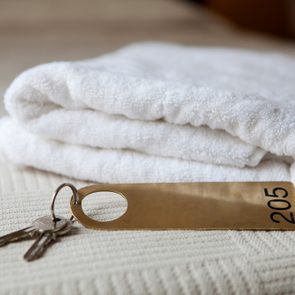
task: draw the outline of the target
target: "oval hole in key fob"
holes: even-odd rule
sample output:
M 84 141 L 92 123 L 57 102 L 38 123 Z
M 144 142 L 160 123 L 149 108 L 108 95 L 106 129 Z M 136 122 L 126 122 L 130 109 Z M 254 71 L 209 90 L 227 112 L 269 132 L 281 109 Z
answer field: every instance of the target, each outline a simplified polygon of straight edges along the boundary
M 100 191 L 93 193 L 83 200 L 83 210 L 87 216 L 97 221 L 102 222 L 109 222 L 117 219 L 121 217 L 127 211 L 128 205 L 127 199 L 120 194 L 114 192 L 106 191 Z

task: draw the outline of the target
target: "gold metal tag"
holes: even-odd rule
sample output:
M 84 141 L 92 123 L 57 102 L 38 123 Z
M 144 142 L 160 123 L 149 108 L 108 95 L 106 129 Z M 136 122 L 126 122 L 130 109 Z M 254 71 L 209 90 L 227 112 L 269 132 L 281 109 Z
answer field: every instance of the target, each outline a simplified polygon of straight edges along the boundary
M 126 184 L 102 184 L 89 186 L 79 190 L 79 199 L 76 204 L 73 197 L 71 201 L 72 213 L 81 224 L 88 228 L 99 230 L 160 230 L 175 229 L 200 230 L 295 230 L 295 219 L 294 212 L 295 200 L 294 185 L 289 182 L 204 182 L 202 183 L 172 183 Z M 93 193 L 101 191 L 111 191 L 120 194 L 125 197 L 128 203 L 128 208 L 124 215 L 115 220 L 107 222 L 102 222 L 92 219 L 85 214 L 82 207 L 82 202 L 84 198 Z

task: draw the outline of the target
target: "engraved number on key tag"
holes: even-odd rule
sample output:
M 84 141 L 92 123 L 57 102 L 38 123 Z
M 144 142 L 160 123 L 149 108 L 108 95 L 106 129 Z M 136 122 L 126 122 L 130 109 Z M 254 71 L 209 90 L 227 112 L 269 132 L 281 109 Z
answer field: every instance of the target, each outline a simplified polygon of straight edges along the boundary
M 294 188 L 292 183 L 288 182 L 205 182 L 203 183 L 158 183 L 136 184 L 102 184 L 90 186 L 80 189 L 78 202 L 72 198 L 71 203 L 72 213 L 81 224 L 88 228 L 99 230 L 139 230 L 143 229 L 154 230 L 180 229 L 195 230 L 295 230 L 294 214 L 291 210 L 294 205 Z M 108 222 L 100 222 L 91 218 L 85 214 L 82 204 L 84 198 L 98 191 L 112 191 L 125 197 L 128 203 L 128 211 L 118 219 Z
M 292 209 L 291 199 L 290 198 L 289 193 L 286 188 L 280 187 L 275 187 L 271 189 L 265 188 L 264 189 L 264 193 L 265 197 L 269 198 L 267 205 L 272 211 L 270 214 L 270 218 L 273 222 L 277 223 L 286 222 L 291 224 L 295 224 L 295 221 L 294 214 L 295 213 L 288 211 Z

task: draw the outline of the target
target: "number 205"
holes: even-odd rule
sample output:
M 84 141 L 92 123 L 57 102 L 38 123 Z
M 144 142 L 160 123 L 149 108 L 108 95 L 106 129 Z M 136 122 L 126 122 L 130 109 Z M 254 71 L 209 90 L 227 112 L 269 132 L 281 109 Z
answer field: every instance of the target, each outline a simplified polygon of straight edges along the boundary
M 272 212 L 270 215 L 271 220 L 276 223 L 281 223 L 279 222 L 284 221 L 290 223 L 295 224 L 295 220 L 294 215 L 292 212 L 283 212 L 284 210 L 288 210 L 292 207 L 291 203 L 287 200 L 288 198 L 288 191 L 285 189 L 281 187 L 274 187 L 271 193 L 267 188 L 264 188 L 264 192 L 265 196 L 269 198 L 274 198 L 267 202 L 268 207 L 273 210 L 278 210 L 282 212 Z

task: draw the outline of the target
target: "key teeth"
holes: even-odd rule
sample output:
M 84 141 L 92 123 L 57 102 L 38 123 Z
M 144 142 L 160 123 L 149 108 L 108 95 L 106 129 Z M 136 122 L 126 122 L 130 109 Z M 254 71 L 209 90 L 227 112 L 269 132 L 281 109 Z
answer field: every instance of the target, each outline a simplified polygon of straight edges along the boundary
M 26 260 L 28 262 L 30 262 L 39 258 L 41 256 L 36 255 L 36 253 L 32 253 L 29 251 L 27 251 L 23 257 L 25 261 Z
M 37 259 L 36 255 L 32 255 L 31 252 L 30 254 L 28 250 L 23 257 L 25 261 L 26 260 L 28 262 L 30 262 L 36 259 Z
M 4 239 L 0 239 L 0 247 L 7 245 L 9 242 Z
M 27 260 L 25 261 L 30 262 L 36 259 L 38 258 L 36 258 L 32 259 L 34 258 L 30 256 L 27 257 L 25 254 L 23 258 L 25 259 L 23 260 Z
M 4 246 L 10 243 L 19 241 L 24 240 L 27 238 L 31 238 L 31 234 L 33 230 L 33 228 L 31 227 L 27 227 L 20 230 L 14 231 L 5 235 L 0 237 L 0 247 Z
M 22 257 L 25 259 L 23 260 L 26 260 L 27 262 L 31 262 L 38 259 L 42 257 L 42 254 L 38 254 L 40 255 L 30 255 Z
M 35 252 L 31 253 L 26 253 L 23 258 L 28 262 L 30 262 L 38 259 L 42 257 L 42 254 L 46 251 L 44 250 L 40 251 L 36 252 L 38 253 Z

